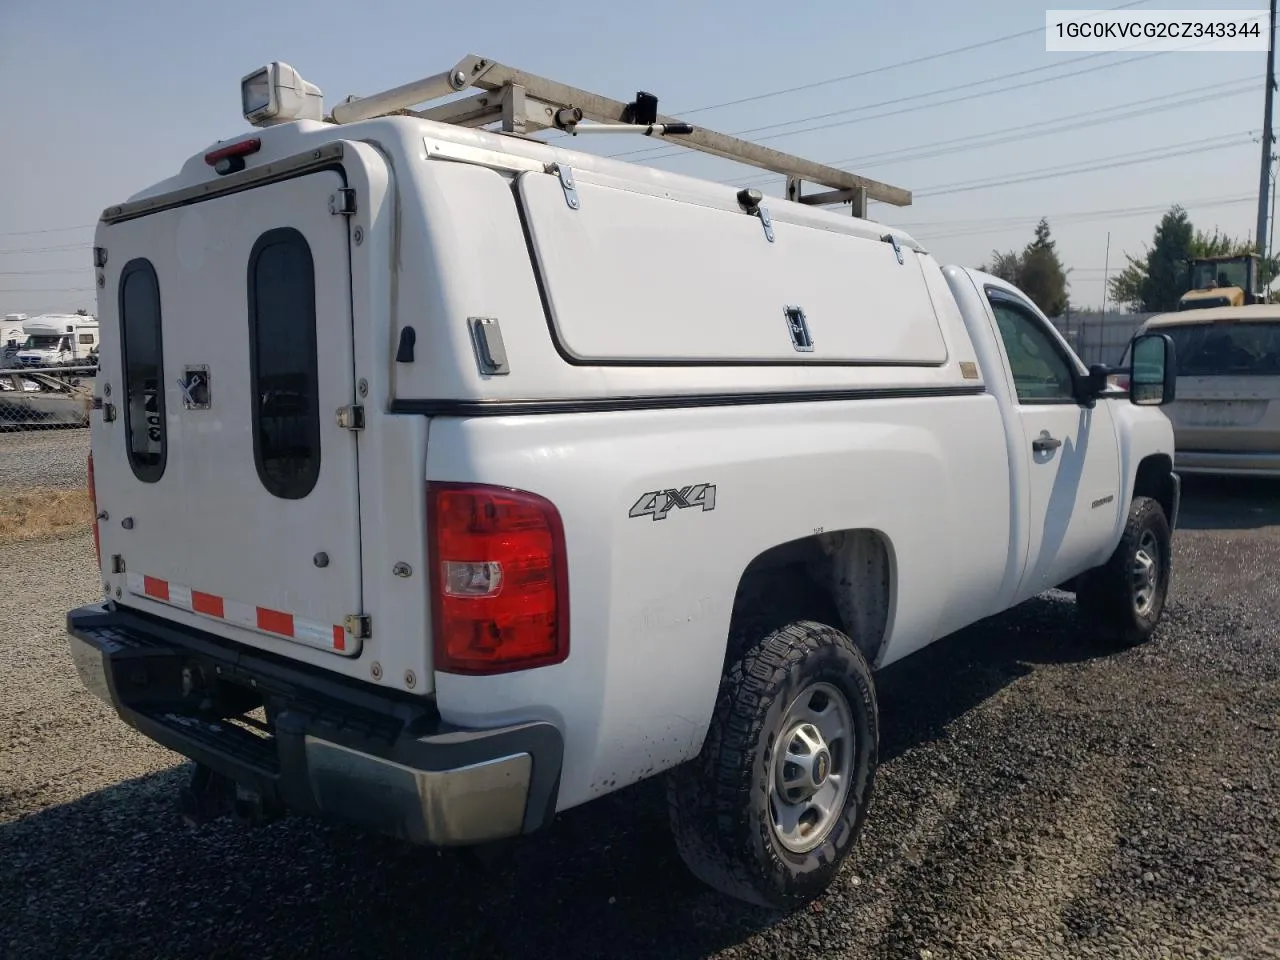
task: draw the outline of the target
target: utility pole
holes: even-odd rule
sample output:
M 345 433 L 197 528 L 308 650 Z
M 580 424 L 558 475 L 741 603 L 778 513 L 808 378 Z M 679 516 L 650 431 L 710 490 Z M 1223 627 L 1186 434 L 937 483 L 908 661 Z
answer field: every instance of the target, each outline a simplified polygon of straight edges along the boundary
M 1106 241 L 1106 250 L 1104 258 L 1103 298 L 1102 305 L 1102 312 L 1105 317 L 1106 312 L 1108 288 L 1109 262 L 1110 231 L 1108 231 Z
M 1263 137 L 1257 218 L 1257 226 L 1254 236 L 1254 242 L 1259 254 L 1265 256 L 1266 252 L 1265 246 L 1267 230 L 1268 194 L 1270 183 L 1270 170 L 1273 146 L 1272 119 L 1273 94 L 1275 87 L 1274 57 L 1275 35 L 1275 24 L 1277 0 L 1270 0 L 1268 52 L 1265 96 Z
M 1101 315 L 1099 321 L 1099 360 L 1101 360 L 1102 348 L 1102 341 L 1105 337 L 1105 332 L 1107 328 L 1107 305 L 1109 270 L 1109 259 L 1110 231 L 1107 231 L 1106 250 L 1104 261 L 1103 295 Z

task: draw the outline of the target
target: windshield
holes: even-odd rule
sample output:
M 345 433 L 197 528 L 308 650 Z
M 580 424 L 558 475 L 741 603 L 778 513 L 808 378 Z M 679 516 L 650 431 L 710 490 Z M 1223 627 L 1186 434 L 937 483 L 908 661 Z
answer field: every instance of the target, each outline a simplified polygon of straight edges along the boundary
M 1227 287 L 1236 287 L 1246 290 L 1251 290 L 1248 280 L 1249 262 L 1244 259 L 1233 261 L 1193 263 L 1191 270 L 1191 290 L 1197 290 Z
M 1177 325 L 1162 329 L 1174 342 L 1177 372 L 1181 376 L 1280 375 L 1280 322 L 1262 323 Z
M 57 349 L 61 338 L 57 335 L 29 335 L 25 343 L 24 349 L 31 350 L 38 350 Z

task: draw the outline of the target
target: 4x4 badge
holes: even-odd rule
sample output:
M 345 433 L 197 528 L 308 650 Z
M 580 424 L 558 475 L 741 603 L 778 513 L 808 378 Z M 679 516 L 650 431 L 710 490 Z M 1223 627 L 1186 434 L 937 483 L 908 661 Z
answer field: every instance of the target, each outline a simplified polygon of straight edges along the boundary
M 655 521 L 664 519 L 673 508 L 683 509 L 698 506 L 705 512 L 715 509 L 716 485 L 703 483 L 684 487 L 678 490 L 670 489 L 645 493 L 635 502 L 629 512 L 629 517 L 634 518 L 648 516 Z

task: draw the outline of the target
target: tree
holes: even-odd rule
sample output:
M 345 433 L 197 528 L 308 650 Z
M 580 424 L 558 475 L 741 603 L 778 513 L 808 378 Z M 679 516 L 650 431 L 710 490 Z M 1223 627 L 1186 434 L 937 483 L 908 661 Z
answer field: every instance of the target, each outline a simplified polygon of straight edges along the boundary
M 88 316 L 88 311 L 84 308 L 78 308 L 75 313 L 80 316 Z
M 1143 289 L 1146 279 L 1146 263 L 1126 254 L 1129 264 L 1125 269 L 1108 281 L 1109 295 L 1114 302 L 1135 311 L 1143 311 Z
M 1056 243 L 1051 239 L 1048 219 L 1041 219 L 1035 230 L 1035 237 L 1023 253 L 1018 285 L 1048 317 L 1056 317 L 1062 315 L 1069 303 L 1066 274 L 1056 250 Z
M 1017 286 L 1049 317 L 1059 317 L 1068 307 L 1066 271 L 1062 265 L 1046 219 L 1042 218 L 1036 228 L 1034 239 L 1020 252 L 992 252 L 991 261 L 980 269 Z
M 1022 267 L 1022 259 L 1020 254 L 1015 251 L 1010 251 L 1003 253 L 993 250 L 991 263 L 978 268 L 1016 286 Z
M 1252 244 L 1220 233 L 1216 228 L 1211 235 L 1195 229 L 1185 211 L 1176 204 L 1162 218 L 1156 229 L 1152 245 L 1141 258 L 1126 254 L 1128 266 L 1108 282 L 1109 294 L 1114 301 L 1138 312 L 1160 312 L 1176 310 L 1178 301 L 1188 288 L 1187 260 L 1198 257 L 1246 254 L 1254 251 Z M 1259 262 L 1259 283 L 1265 288 L 1277 274 L 1277 259 L 1271 258 Z

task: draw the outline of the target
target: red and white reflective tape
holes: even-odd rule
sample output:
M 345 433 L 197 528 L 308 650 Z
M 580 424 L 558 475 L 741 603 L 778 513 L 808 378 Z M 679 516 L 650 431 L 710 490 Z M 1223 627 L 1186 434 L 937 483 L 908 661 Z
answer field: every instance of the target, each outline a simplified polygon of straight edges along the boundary
M 128 571 L 125 582 L 130 593 L 180 609 L 268 635 L 285 639 L 346 656 L 353 656 L 359 653 L 361 642 L 350 637 L 344 627 L 305 620 L 290 613 L 244 603 L 196 590 L 189 586 Z

